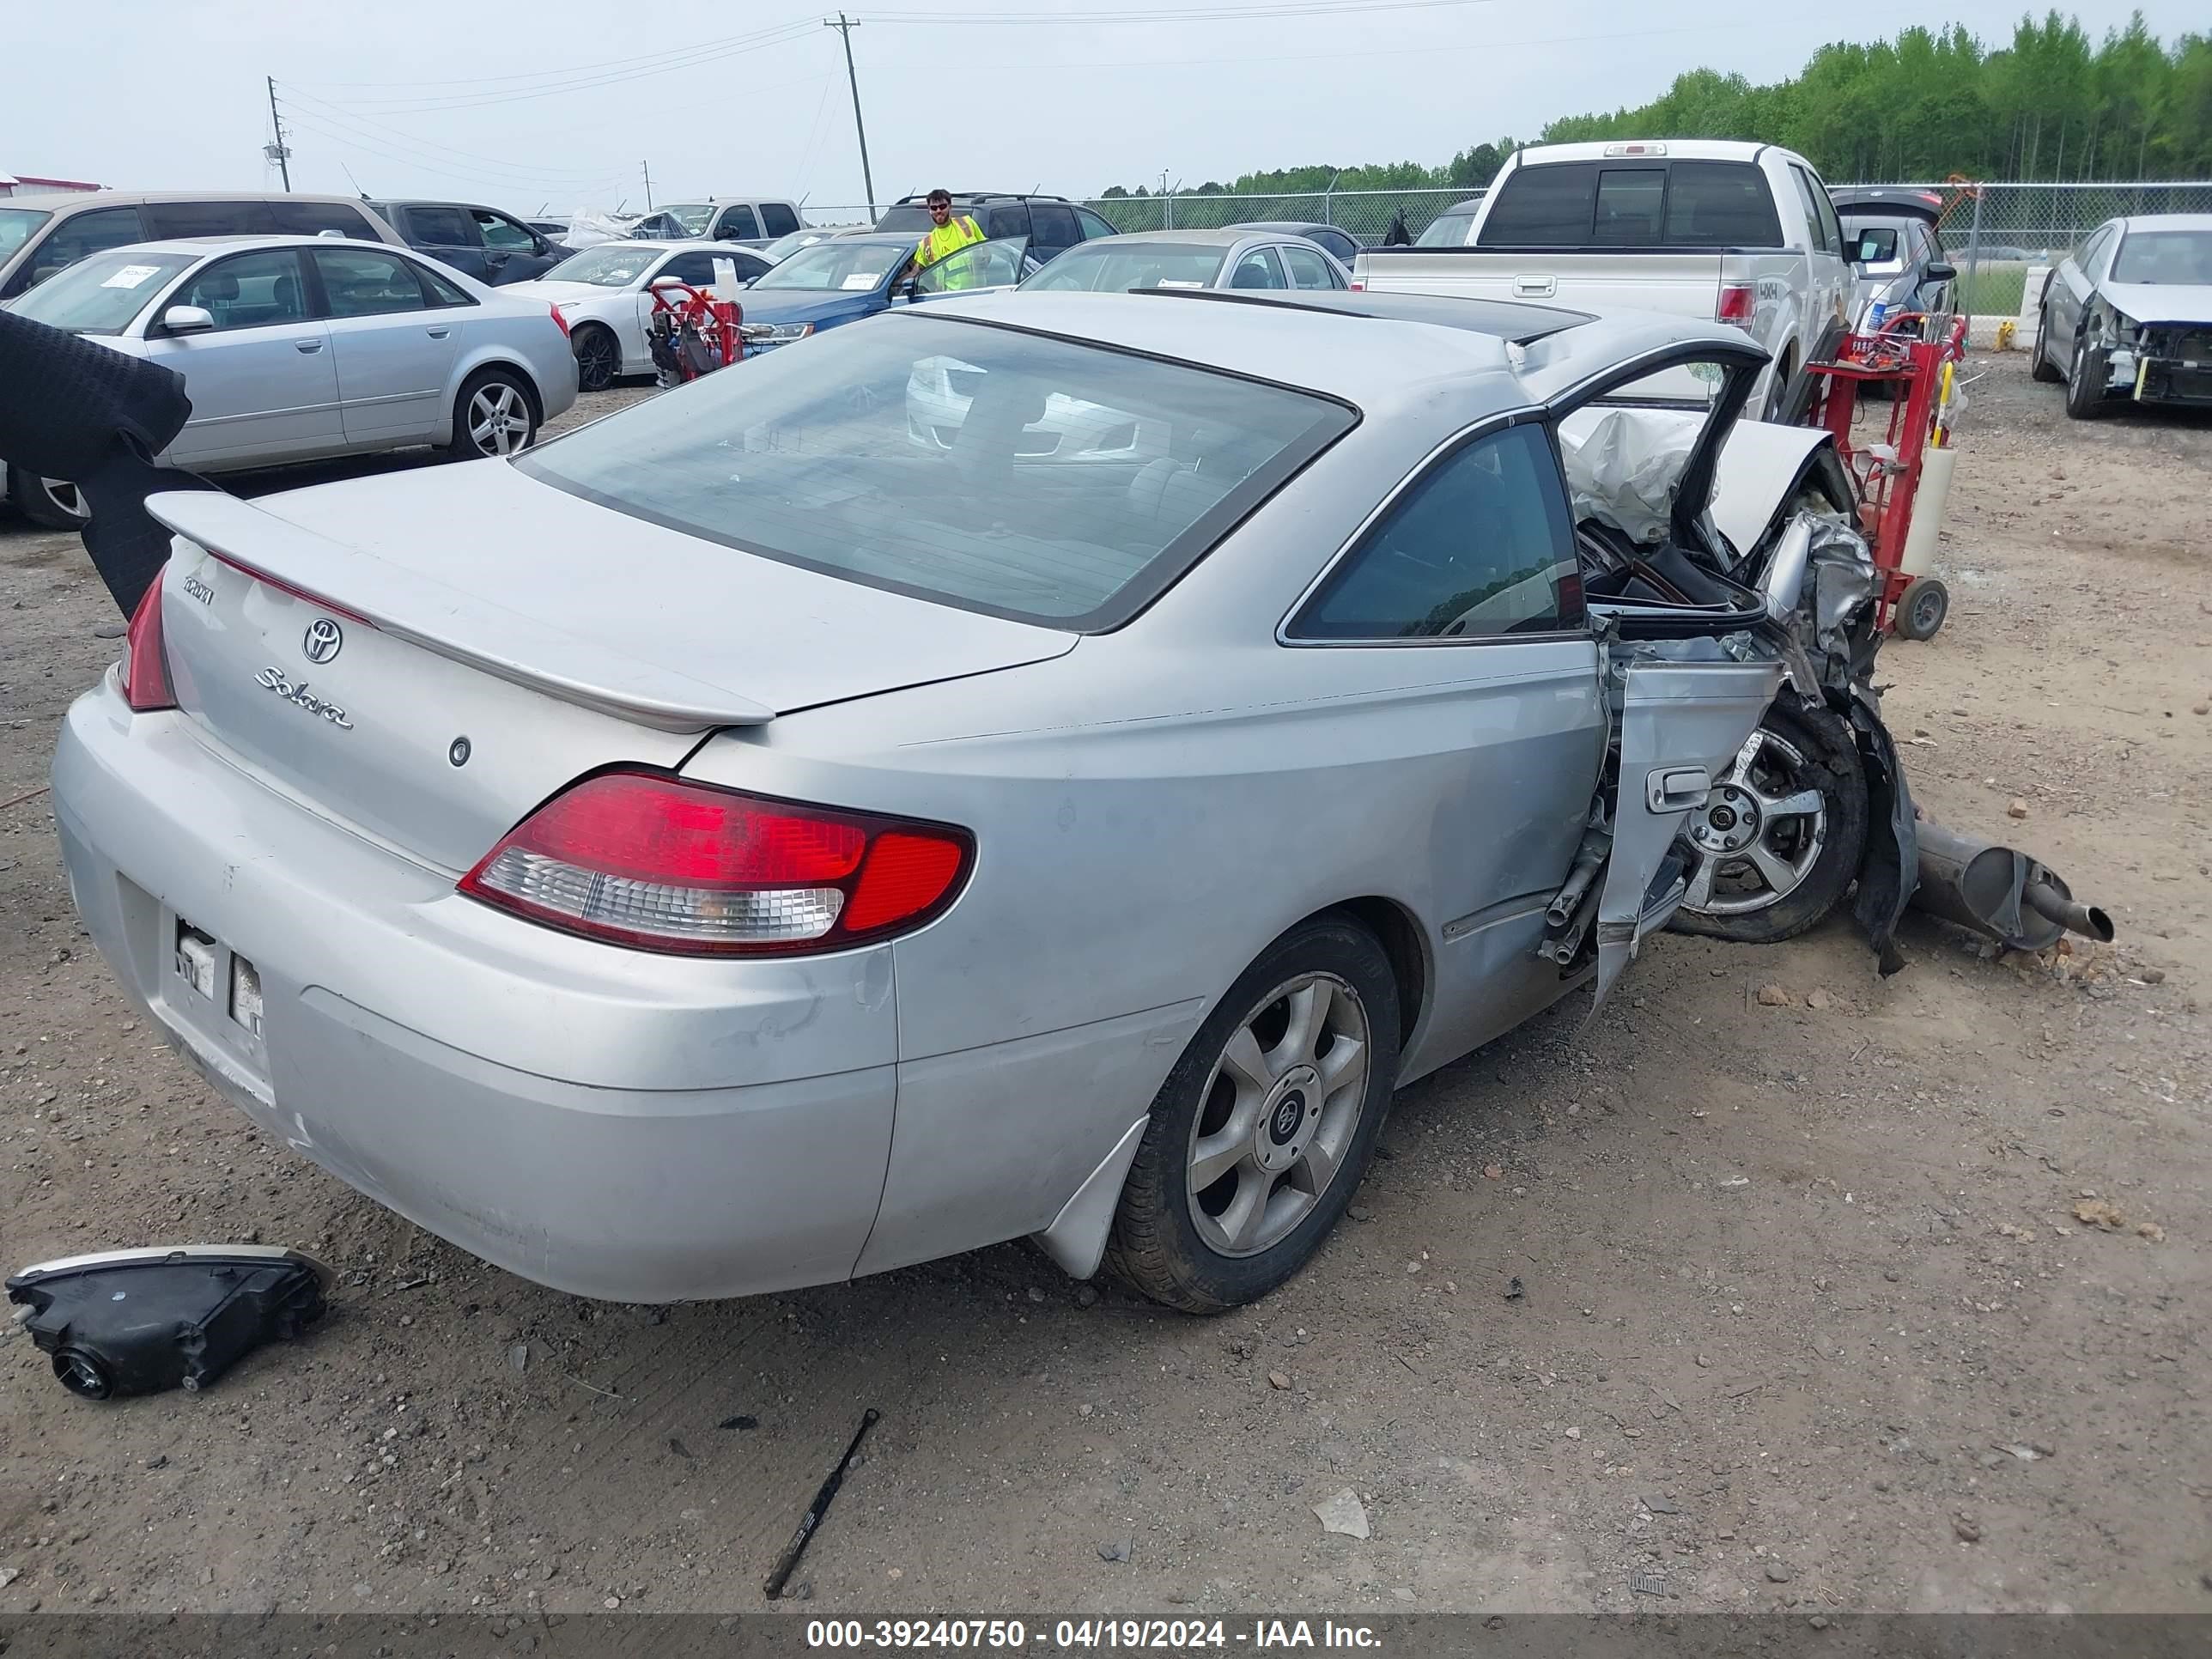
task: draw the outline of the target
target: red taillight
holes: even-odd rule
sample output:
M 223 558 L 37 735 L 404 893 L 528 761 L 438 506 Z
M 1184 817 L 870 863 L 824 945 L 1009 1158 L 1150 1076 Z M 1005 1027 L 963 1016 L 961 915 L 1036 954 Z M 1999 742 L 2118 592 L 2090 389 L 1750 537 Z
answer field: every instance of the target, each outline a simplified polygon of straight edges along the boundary
M 121 687 L 129 707 L 135 712 L 149 712 L 177 707 L 167 665 L 161 606 L 164 567 L 156 574 L 136 609 L 127 629 L 125 653 L 120 665 Z
M 1364 280 L 1354 278 L 1348 283 L 1349 292 L 1364 292 Z
M 1753 327 L 1754 290 L 1750 285 L 1724 287 L 1720 290 L 1716 316 L 1717 321 L 1748 331 Z
M 552 319 L 565 338 L 570 335 L 570 327 L 566 319 L 560 311 L 558 306 L 555 305 L 549 307 Z
M 972 860 L 973 841 L 958 829 L 789 804 L 643 771 L 614 771 L 590 777 L 555 798 L 507 835 L 459 884 L 461 892 L 549 926 L 611 943 L 683 955 L 748 956 L 841 950 L 910 930 L 935 917 L 956 896 Z

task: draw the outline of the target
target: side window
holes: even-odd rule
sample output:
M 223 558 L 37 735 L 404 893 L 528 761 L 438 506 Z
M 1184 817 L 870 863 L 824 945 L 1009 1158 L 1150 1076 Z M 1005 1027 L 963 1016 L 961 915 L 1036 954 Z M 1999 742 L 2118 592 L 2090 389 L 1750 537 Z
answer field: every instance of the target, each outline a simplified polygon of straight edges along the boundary
M 1280 289 L 1287 286 L 1272 249 L 1262 247 L 1249 251 L 1242 257 L 1231 275 L 1229 287 L 1238 289 Z
M 729 240 L 752 240 L 761 234 L 752 207 L 740 203 L 724 209 L 708 234 L 714 238 Z
M 1326 260 L 1319 254 L 1310 250 L 1285 245 L 1279 252 L 1293 287 L 1303 289 L 1333 289 L 1338 285 Z
M 1059 204 L 1031 203 L 1030 212 L 1034 239 L 1041 250 L 1051 251 L 1063 250 L 1083 240 L 1073 208 Z M 1048 257 L 1048 253 L 1041 253 L 1040 257 Z
M 1804 170 L 1793 165 L 1788 169 L 1798 193 L 1800 204 L 1807 222 L 1807 234 L 1809 246 L 1817 249 L 1823 245 L 1823 229 L 1812 183 Z
M 1813 190 L 1816 213 L 1821 228 L 1824 242 L 1829 252 L 1841 253 L 1843 239 L 1840 224 L 1829 192 L 1824 183 L 1808 171 L 1807 176 Z
M 1479 244 L 1486 246 L 1579 246 L 1589 240 L 1595 210 L 1598 170 L 1596 163 L 1550 163 L 1516 168 L 1509 176 L 1482 226 Z
M 399 210 L 407 222 L 404 228 L 410 241 L 416 246 L 468 247 L 478 245 L 479 234 L 471 216 L 459 207 L 419 206 Z
M 538 243 L 535 234 L 526 228 L 502 215 L 483 209 L 469 210 L 484 246 L 491 249 L 523 252 L 534 252 Z
M 673 276 L 696 288 L 705 289 L 714 281 L 713 254 L 704 252 L 686 252 L 675 255 L 656 273 L 656 276 Z
M 2102 261 L 2115 238 L 2115 227 L 2108 222 L 2094 233 L 2078 257 L 2077 262 L 2084 273 L 2093 277 L 2097 275 Z
M 975 215 L 987 235 L 994 239 L 1021 239 L 1031 235 L 1029 210 L 1020 203 L 991 207 L 984 216 Z M 957 219 L 964 210 L 956 205 L 953 214 Z
M 276 234 L 278 226 L 268 203 L 234 200 L 229 201 L 168 202 L 149 204 L 141 210 L 153 235 L 166 238 Z
M 210 313 L 219 331 L 304 322 L 308 318 L 296 252 L 288 248 L 240 255 L 211 264 L 191 277 L 170 297 L 169 305 L 200 307 Z
M 62 218 L 30 258 L 31 281 L 40 281 L 90 254 L 147 240 L 137 209 L 117 207 L 75 214 Z
M 343 204 L 289 200 L 270 204 L 278 234 L 316 236 L 325 231 L 336 231 L 348 237 L 370 240 L 385 240 L 377 234 L 361 210 Z
M 1319 641 L 1451 640 L 1561 631 L 1581 624 L 1584 612 L 1574 538 L 1559 467 L 1542 426 L 1528 423 L 1471 441 L 1443 459 L 1405 489 L 1291 621 L 1289 638 Z
M 1084 238 L 1087 240 L 1120 234 L 1110 222 L 1097 213 L 1088 209 L 1078 207 L 1074 211 Z
M 414 264 L 393 254 L 336 247 L 310 249 L 325 292 L 331 318 L 348 319 L 404 313 L 425 308 L 423 291 Z
M 1595 245 L 1620 246 L 1654 246 L 1660 242 L 1662 210 L 1668 183 L 1666 169 L 1659 167 L 1602 168 L 1598 174 L 1593 240 Z
M 475 305 L 478 302 L 447 277 L 423 266 L 413 265 L 413 272 L 422 286 L 428 303 L 433 307 L 445 307 Z
M 917 294 L 948 292 L 1007 285 L 1019 280 L 1023 253 L 1018 242 L 985 241 L 962 249 L 918 272 L 913 284 Z
M 764 202 L 757 204 L 763 233 L 769 238 L 777 238 L 795 233 L 801 228 L 796 211 L 791 204 L 781 202 Z

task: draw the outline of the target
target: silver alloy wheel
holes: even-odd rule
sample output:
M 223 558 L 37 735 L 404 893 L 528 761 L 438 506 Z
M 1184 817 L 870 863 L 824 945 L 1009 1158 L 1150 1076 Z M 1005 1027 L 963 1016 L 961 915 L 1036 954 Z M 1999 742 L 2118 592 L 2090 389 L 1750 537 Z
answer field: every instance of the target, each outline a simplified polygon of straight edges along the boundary
M 1252 1257 L 1283 1240 L 1311 1213 L 1349 1152 L 1366 1104 L 1371 1046 L 1366 1009 L 1353 987 L 1331 974 L 1302 974 L 1271 992 L 1233 1033 L 1213 1068 L 1194 1124 L 1186 1162 L 1191 1218 L 1204 1244 L 1224 1257 Z
M 1691 816 L 1691 839 L 1703 855 L 1683 901 L 1684 908 L 1708 915 L 1738 915 L 1763 909 L 1787 897 L 1813 872 L 1826 842 L 1826 808 L 1820 791 L 1801 782 L 1808 769 L 1803 752 L 1775 732 L 1760 726 L 1746 739 L 1726 775 L 1716 781 L 1705 806 Z
M 487 457 L 510 456 L 526 446 L 531 430 L 530 410 L 523 395 L 514 386 L 496 380 L 478 388 L 468 404 L 466 421 L 471 443 L 480 455 Z
M 76 484 L 58 479 L 40 478 L 46 494 L 58 510 L 81 522 L 89 520 L 90 510 L 83 497 L 81 489 Z

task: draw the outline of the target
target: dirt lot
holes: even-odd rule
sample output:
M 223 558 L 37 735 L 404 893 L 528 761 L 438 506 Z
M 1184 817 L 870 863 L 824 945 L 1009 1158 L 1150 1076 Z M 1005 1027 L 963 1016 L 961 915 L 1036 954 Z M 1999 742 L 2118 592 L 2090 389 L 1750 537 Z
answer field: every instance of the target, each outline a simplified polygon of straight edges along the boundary
M 1982 364 L 1948 540 L 1954 611 L 1938 641 L 1889 649 L 1890 713 L 1923 801 L 1952 824 L 2011 832 L 2114 913 L 2122 944 L 2052 961 L 1985 959 L 1916 918 L 1908 970 L 1886 982 L 1843 927 L 1766 951 L 1664 938 L 1595 1030 L 1567 1007 L 1401 1096 L 1358 1209 L 1304 1276 L 1260 1308 L 1199 1323 L 1107 1291 L 1094 1304 L 1024 1246 L 803 1294 L 658 1310 L 587 1304 L 502 1275 L 390 1216 L 255 1133 L 135 1021 L 74 921 L 41 784 L 64 705 L 115 656 L 114 616 L 74 540 L 0 527 L 0 1264 L 112 1245 L 246 1237 L 313 1249 L 343 1273 L 334 1315 L 304 1346 L 266 1351 L 210 1392 L 95 1407 L 64 1395 L 25 1336 L 0 1344 L 0 1612 L 46 1609 L 753 1609 L 761 1575 L 866 1406 L 884 1420 L 801 1571 L 815 1612 L 1537 1609 L 1671 1608 L 2190 1610 L 2211 1608 L 2212 1425 L 2207 1415 L 2212 1227 L 2206 988 L 2212 985 L 2212 422 L 2128 412 L 2085 428 L 2013 357 Z M 1348 1486 L 1364 1498 L 1371 1538 L 1324 1534 L 1312 1507 Z M 2125 1218 L 2111 1231 L 2075 1218 L 2088 1194 Z

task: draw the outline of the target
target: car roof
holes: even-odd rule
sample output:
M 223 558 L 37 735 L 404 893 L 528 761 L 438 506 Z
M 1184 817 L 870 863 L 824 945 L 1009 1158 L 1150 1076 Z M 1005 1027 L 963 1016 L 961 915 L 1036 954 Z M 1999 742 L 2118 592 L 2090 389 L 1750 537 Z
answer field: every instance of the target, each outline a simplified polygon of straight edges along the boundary
M 1242 222 L 1224 228 L 1255 233 L 1272 233 L 1304 235 L 1316 230 L 1335 231 L 1348 236 L 1352 234 L 1338 227 L 1321 222 L 1264 221 L 1261 222 Z
M 2176 213 L 2172 214 L 2130 216 L 2122 219 L 2123 228 L 2129 232 L 2153 230 L 2212 232 L 2212 213 Z
M 617 238 L 577 252 L 595 252 L 601 247 L 632 247 L 651 251 L 722 252 L 748 253 L 758 258 L 758 250 L 735 243 L 702 239 L 653 238 Z
M 872 244 L 880 243 L 911 247 L 916 240 L 912 234 L 903 232 L 868 229 L 836 235 L 824 240 L 836 240 Z
M 1149 290 L 1124 294 L 1017 289 L 979 293 L 942 305 L 893 311 L 892 320 L 936 318 L 960 325 L 996 324 L 1183 362 L 1261 380 L 1297 386 L 1370 408 L 1418 404 L 1439 383 L 1492 374 L 1504 381 L 1489 404 L 1498 410 L 1534 406 L 1644 353 L 1676 343 L 1711 342 L 1740 354 L 1748 343 L 1742 331 L 1718 324 L 1649 313 L 1614 313 L 1601 317 L 1507 301 L 1474 301 L 1437 296 L 1304 291 L 1281 296 L 1212 290 Z M 1536 343 L 1508 354 L 1509 342 L 1527 334 Z
M 947 192 L 955 202 L 1038 201 L 1052 203 L 1066 203 L 1073 200 L 1061 195 L 1037 192 L 1012 192 L 986 191 L 951 191 Z M 925 204 L 930 192 L 924 191 L 902 197 L 890 206 Z
M 240 234 L 150 240 L 127 245 L 127 249 L 201 257 L 252 247 L 351 247 L 397 255 L 409 252 L 383 242 L 365 239 L 269 234 Z M 101 253 L 125 251 L 120 248 L 99 250 Z
M 1266 227 L 1243 227 L 1195 228 L 1186 230 L 1158 230 L 1118 234 L 1110 237 L 1095 237 L 1076 246 L 1083 250 L 1121 244 L 1140 244 L 1231 247 L 1244 242 L 1262 242 L 1273 240 L 1297 240 Z
M 1893 213 L 1933 222 L 1941 218 L 1944 208 L 1940 195 L 1934 191 L 1898 187 L 1862 187 L 1830 190 L 1831 203 L 1838 213 Z
M 1619 161 L 1626 162 L 1663 162 L 1682 160 L 1753 161 L 1774 145 L 1752 141 L 1672 138 L 1661 140 L 1621 139 L 1578 142 L 1529 146 L 1516 153 L 1519 164 L 1525 167 L 1588 161 Z M 1623 154 L 1628 147 L 1640 147 L 1643 154 Z
M 342 195 L 242 190 L 152 192 L 107 191 L 20 195 L 0 198 L 0 207 L 53 210 L 173 203 L 246 202 L 274 203 L 293 201 L 321 204 L 343 203 L 357 207 L 367 205 L 360 198 Z

